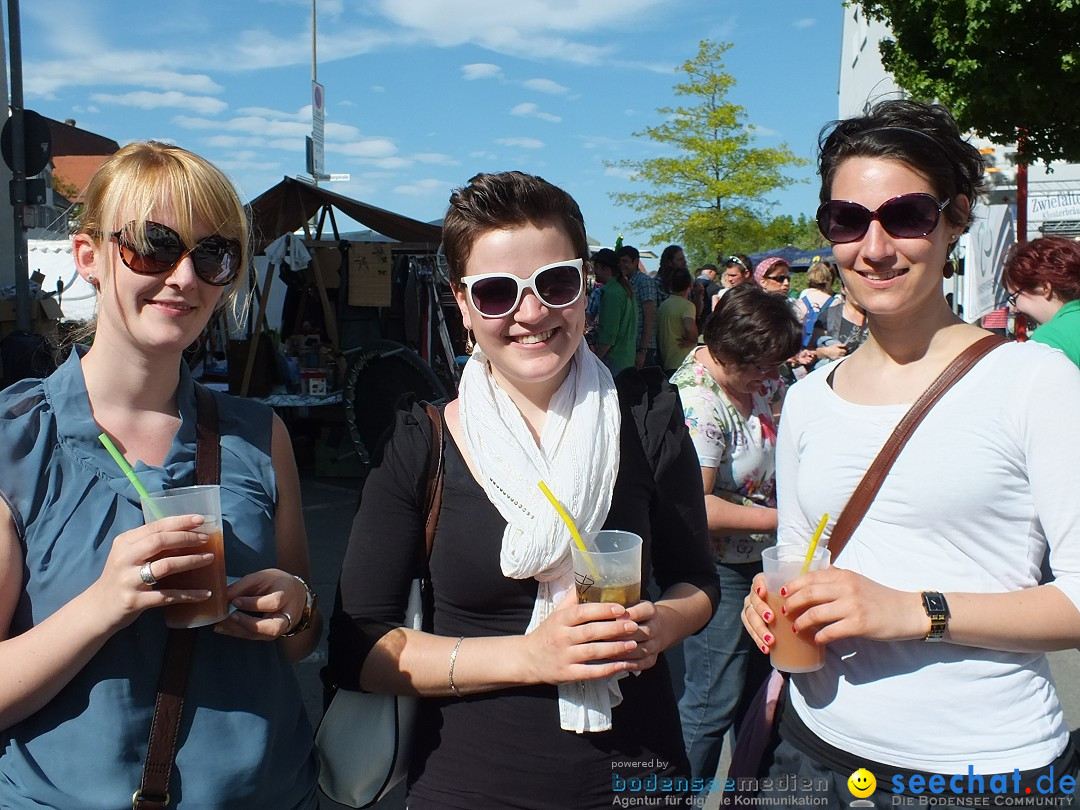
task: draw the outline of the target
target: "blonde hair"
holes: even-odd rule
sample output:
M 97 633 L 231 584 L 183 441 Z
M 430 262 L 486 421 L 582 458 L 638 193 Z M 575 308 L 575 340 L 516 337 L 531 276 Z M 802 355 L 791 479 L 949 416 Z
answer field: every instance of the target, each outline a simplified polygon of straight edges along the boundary
M 834 280 L 834 276 L 832 268 L 825 262 L 818 261 L 812 264 L 807 271 L 806 280 L 808 287 L 828 292 L 830 291 Z
M 203 158 L 177 146 L 154 141 L 130 143 L 112 155 L 94 174 L 84 194 L 85 201 L 76 232 L 93 238 L 101 255 L 108 256 L 105 273 L 110 279 L 115 267 L 113 251 L 104 250 L 104 243 L 127 224 L 134 223 L 127 233 L 138 248 L 146 247 L 145 220 L 157 221 L 154 215 L 166 208 L 175 218 L 176 229 L 186 245 L 194 245 L 193 223 L 197 219 L 209 226 L 215 234 L 238 241 L 241 246 L 240 270 L 222 298 L 221 306 L 230 306 L 234 317 L 238 315 L 240 294 L 246 291 L 251 249 L 248 216 L 233 185 L 222 171 Z

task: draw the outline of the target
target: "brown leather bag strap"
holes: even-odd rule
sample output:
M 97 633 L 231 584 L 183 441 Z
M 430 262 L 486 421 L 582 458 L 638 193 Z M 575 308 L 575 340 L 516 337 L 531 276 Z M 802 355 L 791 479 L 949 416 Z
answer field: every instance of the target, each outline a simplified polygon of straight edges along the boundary
M 831 533 L 828 545 L 832 562 L 834 562 L 865 515 L 884 482 L 891 467 L 913 433 L 934 404 L 986 354 L 998 346 L 1009 341 L 996 335 L 988 335 L 972 344 L 953 360 L 904 415 L 870 466 L 841 513 Z
M 133 810 L 163 810 L 170 804 L 169 785 L 174 764 L 179 727 L 196 634 L 194 629 L 170 629 L 167 642 L 141 783 L 132 800 Z M 220 483 L 220 439 L 217 409 L 213 394 L 202 385 L 195 385 L 198 410 L 196 456 L 196 482 L 201 485 Z
M 429 403 L 423 403 L 432 425 L 432 438 L 429 454 L 428 472 L 425 501 L 426 520 L 425 525 L 426 558 L 430 558 L 441 507 L 444 466 L 443 460 L 445 440 L 442 414 L 436 405 Z

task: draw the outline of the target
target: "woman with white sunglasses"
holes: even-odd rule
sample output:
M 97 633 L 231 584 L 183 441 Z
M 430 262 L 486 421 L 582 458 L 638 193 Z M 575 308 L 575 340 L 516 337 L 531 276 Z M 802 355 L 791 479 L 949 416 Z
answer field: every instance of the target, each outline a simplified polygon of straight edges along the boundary
M 477 344 L 464 372 L 458 398 L 446 405 L 445 485 L 430 564 L 434 600 L 433 633 L 399 627 L 425 519 L 421 502 L 432 432 L 423 409 L 400 414 L 378 467 L 370 473 L 340 580 L 343 610 L 331 624 L 331 667 L 339 682 L 368 690 L 424 696 L 409 781 L 409 808 L 608 808 L 618 796 L 656 799 L 688 795 L 690 787 L 674 695 L 663 651 L 706 624 L 719 593 L 709 558 L 698 465 L 674 390 L 657 373 L 625 370 L 617 383 L 584 342 L 583 266 L 589 254 L 581 212 L 569 194 L 536 176 L 511 172 L 479 175 L 453 194 L 443 227 L 444 248 L 459 309 Z M 539 487 L 543 479 L 586 537 L 602 528 L 628 529 L 644 538 L 642 582 L 655 581 L 656 595 L 627 607 L 611 603 L 578 604 L 570 562 L 571 535 Z
M 928 790 L 945 806 L 969 805 L 971 793 L 990 792 L 994 774 L 1018 797 L 1055 795 L 1071 802 L 1069 781 L 1080 769 L 1044 653 L 1080 645 L 1080 503 L 1077 497 L 1080 432 L 1061 429 L 1061 403 L 1080 403 L 1080 375 L 1062 354 L 1043 346 L 1008 344 L 992 349 L 934 405 L 899 455 L 871 505 L 832 567 L 791 579 L 778 593 L 795 630 L 826 646 L 824 668 L 791 676 L 772 773 L 805 777 L 827 784 L 816 795 L 831 807 L 866 797 L 861 782 L 849 791 L 849 779 L 859 767 L 872 772 L 879 788 L 868 800 L 881 809 Z M 821 134 L 819 229 L 831 241 L 846 291 L 865 311 L 870 334 L 858 351 L 808 376 L 788 393 L 777 446 L 778 544 L 804 548 L 823 513 L 838 517 L 864 473 L 906 411 L 957 356 L 989 334 L 953 314 L 941 288 L 946 262 L 983 188 L 981 155 L 961 135 L 946 108 L 909 101 L 886 101 L 863 116 L 834 123 Z M 765 579 L 759 575 L 744 607 L 743 624 L 764 653 L 773 648 L 778 619 L 767 604 Z M 798 795 L 770 790 L 775 806 L 799 806 Z

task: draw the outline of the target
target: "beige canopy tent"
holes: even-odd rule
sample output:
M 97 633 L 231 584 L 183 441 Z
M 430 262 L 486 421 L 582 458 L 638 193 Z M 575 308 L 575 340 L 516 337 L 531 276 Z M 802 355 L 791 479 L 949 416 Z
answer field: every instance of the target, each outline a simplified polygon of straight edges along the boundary
M 257 254 L 279 237 L 302 229 L 307 243 L 314 242 L 310 222 L 317 219 L 317 229 L 319 238 L 328 218 L 334 239 L 339 240 L 340 236 L 335 217 L 335 210 L 377 232 L 396 241 L 425 246 L 434 253 L 441 240 L 441 228 L 333 192 L 307 181 L 287 177 L 251 201 L 250 208 L 254 246 Z M 317 257 L 313 255 L 314 275 L 330 341 L 335 353 L 340 350 L 337 326 L 322 279 L 323 275 Z M 267 272 L 259 297 L 250 345 L 256 347 L 274 274 Z M 245 396 L 250 383 L 256 352 L 249 350 L 240 391 Z

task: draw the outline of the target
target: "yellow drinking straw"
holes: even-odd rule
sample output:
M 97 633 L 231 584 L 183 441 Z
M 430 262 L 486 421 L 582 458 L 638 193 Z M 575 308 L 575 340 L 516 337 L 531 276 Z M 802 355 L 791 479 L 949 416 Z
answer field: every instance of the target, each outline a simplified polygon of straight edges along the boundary
M 821 537 L 829 519 L 829 513 L 824 513 L 818 525 L 811 538 L 809 548 L 803 563 L 800 574 L 806 574 L 808 571 Z
M 138 478 L 134 471 L 106 433 L 101 433 L 98 438 L 136 490 L 141 498 L 150 498 L 149 493 Z M 156 519 L 163 517 L 151 500 L 148 507 L 155 515 Z
M 537 483 L 542 492 L 552 505 L 567 527 L 575 543 L 581 552 L 591 573 L 595 578 L 599 578 L 599 573 L 594 564 L 588 551 L 572 518 L 563 506 L 554 495 L 543 480 Z

